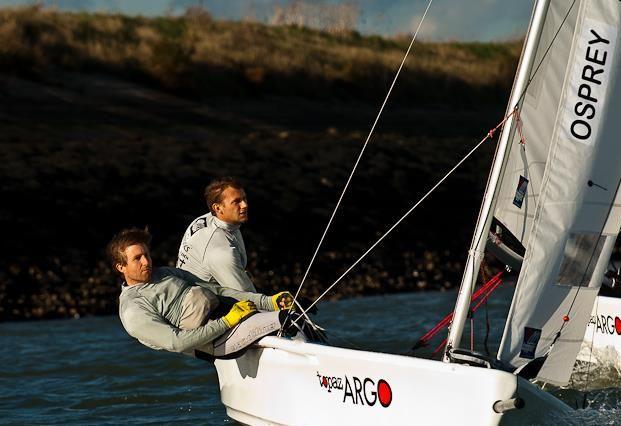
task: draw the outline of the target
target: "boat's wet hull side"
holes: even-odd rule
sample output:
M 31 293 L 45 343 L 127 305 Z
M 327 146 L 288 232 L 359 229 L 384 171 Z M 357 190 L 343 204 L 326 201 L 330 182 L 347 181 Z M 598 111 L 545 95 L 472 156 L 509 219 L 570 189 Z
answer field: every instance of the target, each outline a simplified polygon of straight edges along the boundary
M 395 355 L 350 350 L 269 337 L 261 341 L 260 348 L 252 349 L 239 359 L 216 361 L 223 403 L 229 416 L 240 422 L 253 425 L 270 424 L 308 425 L 353 424 L 458 424 L 486 425 L 503 424 L 512 419 L 519 425 L 529 418 L 534 421 L 545 414 L 568 411 L 568 407 L 536 387 L 506 372 Z M 519 395 L 526 400 L 526 408 L 501 415 L 492 409 L 496 401 L 513 398 Z

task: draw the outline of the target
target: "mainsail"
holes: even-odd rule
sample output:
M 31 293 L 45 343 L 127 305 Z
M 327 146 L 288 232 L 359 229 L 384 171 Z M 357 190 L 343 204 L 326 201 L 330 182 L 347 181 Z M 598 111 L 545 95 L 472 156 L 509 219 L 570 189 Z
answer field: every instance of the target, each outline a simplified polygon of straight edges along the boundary
M 513 132 L 504 175 L 501 182 L 494 214 L 527 249 L 499 352 L 499 359 L 517 368 L 538 358 L 545 360 L 536 378 L 555 384 L 564 384 L 568 382 L 600 283 L 621 224 L 621 198 L 619 187 L 621 180 L 621 64 L 620 48 L 621 4 L 618 0 L 551 0 L 549 5 L 528 86 L 519 106 L 526 144 L 522 145 L 515 126 L 505 131 Z

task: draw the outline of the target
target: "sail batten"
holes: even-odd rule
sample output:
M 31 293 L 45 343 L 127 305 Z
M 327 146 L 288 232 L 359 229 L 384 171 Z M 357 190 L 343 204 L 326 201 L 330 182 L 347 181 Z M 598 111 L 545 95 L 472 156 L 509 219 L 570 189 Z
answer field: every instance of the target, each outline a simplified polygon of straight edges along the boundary
M 618 52 L 621 16 L 621 5 L 617 0 L 577 1 L 567 14 L 567 1 L 553 0 L 550 4 L 538 50 L 543 51 L 554 36 L 554 47 L 543 61 L 540 71 L 527 91 L 521 111 L 527 143 L 525 147 L 513 141 L 508 162 L 510 172 L 504 174 L 495 216 L 527 247 L 511 310 L 500 347 L 499 358 L 517 368 L 536 358 L 546 358 L 537 378 L 556 384 L 564 384 L 568 381 L 604 271 L 621 224 L 618 189 L 621 182 L 621 145 L 618 141 L 621 125 L 616 117 L 621 109 L 620 61 Z

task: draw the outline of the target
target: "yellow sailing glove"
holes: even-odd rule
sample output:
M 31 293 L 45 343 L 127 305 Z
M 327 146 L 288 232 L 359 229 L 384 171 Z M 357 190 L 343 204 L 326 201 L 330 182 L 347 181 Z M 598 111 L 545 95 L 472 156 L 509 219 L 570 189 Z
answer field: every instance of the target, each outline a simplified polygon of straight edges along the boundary
M 277 293 L 276 295 L 271 296 L 272 303 L 275 311 L 289 309 L 293 306 L 293 296 L 287 291 Z
M 227 325 L 230 328 L 238 324 L 245 318 L 257 312 L 257 309 L 254 303 L 250 301 L 241 301 L 234 304 L 228 314 L 222 317 L 224 321 Z

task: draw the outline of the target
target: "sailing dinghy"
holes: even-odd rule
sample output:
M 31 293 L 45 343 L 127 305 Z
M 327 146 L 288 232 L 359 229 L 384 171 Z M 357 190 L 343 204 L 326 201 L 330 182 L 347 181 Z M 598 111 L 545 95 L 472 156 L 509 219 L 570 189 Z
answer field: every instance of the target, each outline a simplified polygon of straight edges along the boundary
M 311 343 L 302 338 L 265 337 L 241 357 L 231 360 L 215 360 L 223 403 L 230 418 L 246 424 L 328 425 L 333 424 L 462 424 L 483 425 L 557 422 L 572 409 L 531 382 L 535 380 L 561 385 L 568 382 L 621 221 L 618 192 L 621 179 L 621 126 L 620 41 L 621 3 L 617 0 L 536 0 L 535 5 L 491 171 L 458 296 L 442 361 L 340 348 Z M 520 258 L 520 274 L 496 359 L 488 359 L 464 348 L 461 342 L 476 279 L 486 248 L 509 262 Z
M 577 359 L 584 362 L 592 363 L 615 368 L 621 371 L 621 298 L 615 297 L 604 296 L 600 294 L 596 299 L 585 334 L 581 349 Z

